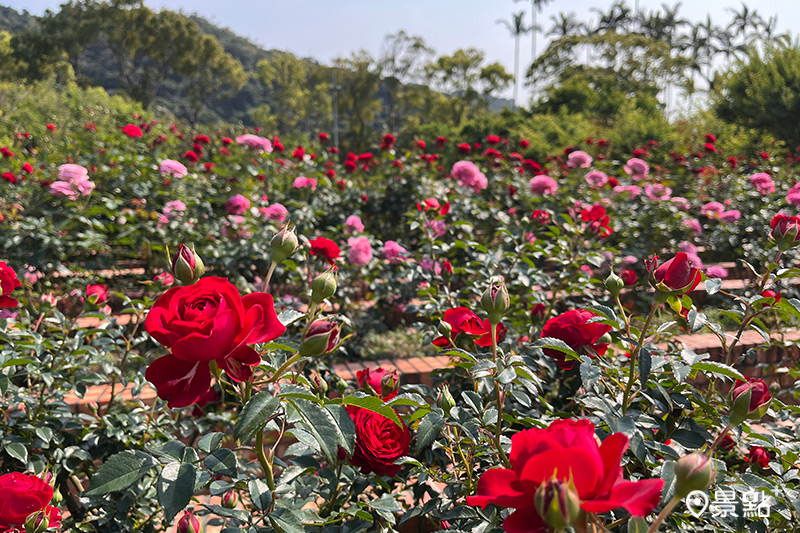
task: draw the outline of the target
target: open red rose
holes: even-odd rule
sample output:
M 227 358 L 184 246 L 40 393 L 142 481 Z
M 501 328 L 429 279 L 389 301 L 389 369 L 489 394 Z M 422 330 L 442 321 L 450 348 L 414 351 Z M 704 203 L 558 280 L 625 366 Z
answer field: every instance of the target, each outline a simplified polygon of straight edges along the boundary
M 15 307 L 18 305 L 18 301 L 14 298 L 10 296 L 10 293 L 17 288 L 21 287 L 21 282 L 17 279 L 17 275 L 14 269 L 1 260 L 0 262 L 0 288 L 2 291 L 0 294 L 0 307 Z
M 488 318 L 481 320 L 476 314 L 466 307 L 458 307 L 446 310 L 443 319 L 451 328 L 451 334 L 450 338 L 455 341 L 461 334 L 473 338 L 477 345 L 483 347 L 488 347 L 492 345 L 491 332 L 490 326 Z M 444 335 L 433 340 L 433 344 L 439 347 L 444 348 L 452 347 L 451 341 Z M 505 337 L 507 329 L 502 323 L 498 323 L 496 329 L 497 343 L 501 342 Z
M 147 315 L 145 327 L 155 340 L 171 349 L 171 353 L 156 360 L 147 369 L 145 377 L 156 386 L 159 397 L 168 401 L 170 407 L 182 407 L 192 404 L 208 392 L 211 385 L 210 361 L 214 361 L 234 381 L 244 381 L 252 377 L 252 367 L 259 365 L 260 355 L 248 345 L 272 340 L 285 333 L 285 328 L 278 319 L 271 294 L 253 293 L 242 298 L 235 286 L 226 279 L 219 277 L 204 277 L 192 285 L 171 288 L 157 300 Z
M 30 514 L 40 511 L 47 512 L 50 522 L 50 528 L 60 529 L 61 514 L 58 509 L 49 505 L 54 493 L 53 487 L 38 477 L 16 472 L 0 476 L 0 526 L 0 532 L 13 531 L 18 528 L 21 532 L 25 530 L 24 524 L 26 519 Z
M 335 264 L 335 260 L 339 258 L 341 251 L 338 245 L 333 241 L 324 237 L 319 237 L 311 241 L 310 240 L 311 248 L 310 254 L 322 257 L 331 264 Z
M 700 282 L 702 278 L 702 273 L 694 264 L 689 256 L 684 252 L 679 252 L 671 259 L 656 268 L 653 275 L 658 289 L 664 292 L 676 292 L 684 294 L 694 290 Z
M 541 338 L 550 337 L 562 340 L 579 354 L 587 354 L 593 358 L 595 353 L 602 356 L 607 351 L 608 343 L 598 343 L 599 339 L 611 330 L 611 326 L 601 323 L 589 323 L 587 322 L 597 314 L 587 310 L 571 310 L 550 319 L 546 322 L 541 333 Z M 568 370 L 574 367 L 577 361 L 565 359 L 565 354 L 557 350 L 544 348 L 544 354 L 554 359 L 557 365 L 562 369 Z
M 108 288 L 102 284 L 88 284 L 86 290 L 86 299 L 93 304 L 99 306 L 104 304 L 108 301 L 109 293 Z
M 398 395 L 399 379 L 397 369 L 392 369 L 391 372 L 381 367 L 369 369 L 357 371 L 356 376 L 360 387 L 371 390 L 385 401 L 388 401 Z
M 410 433 L 408 428 L 403 422 L 401 427 L 392 420 L 372 411 L 348 405 L 346 408 L 354 423 L 356 430 L 356 441 L 353 455 L 350 460 L 353 465 L 361 468 L 364 473 L 373 472 L 378 475 L 395 476 L 402 467 L 393 463 L 401 457 L 408 455 L 410 448 Z
M 557 420 L 544 429 L 535 428 L 521 431 L 512 436 L 510 457 L 511 469 L 496 468 L 485 471 L 477 484 L 477 495 L 467 497 L 468 505 L 484 508 L 490 504 L 517 509 L 502 523 L 506 533 L 523 533 L 548 531 L 534 505 L 535 490 L 543 483 L 555 479 L 565 482 L 572 480 L 579 497 L 581 509 L 589 513 L 602 513 L 623 507 L 633 515 L 641 517 L 648 515 L 660 501 L 663 479 L 652 479 L 633 482 L 624 479 L 620 461 L 629 444 L 629 438 L 621 433 L 611 434 L 598 446 L 593 425 L 589 420 Z
M 766 449 L 762 447 L 758 447 L 754 446 L 749 451 L 748 457 L 744 459 L 750 463 L 754 465 L 758 464 L 762 468 L 768 468 L 770 459 L 771 459 L 770 454 Z

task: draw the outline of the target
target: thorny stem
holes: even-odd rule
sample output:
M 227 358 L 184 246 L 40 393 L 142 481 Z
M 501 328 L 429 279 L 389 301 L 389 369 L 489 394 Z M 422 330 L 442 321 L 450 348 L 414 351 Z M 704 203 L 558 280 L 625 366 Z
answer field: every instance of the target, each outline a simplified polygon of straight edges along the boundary
M 266 455 L 264 447 L 264 432 L 266 425 L 265 423 L 259 430 L 257 434 L 256 445 L 256 451 L 259 462 L 264 472 L 267 484 L 270 490 L 274 493 L 275 487 L 274 477 L 272 467 L 272 461 Z
M 497 405 L 497 416 L 495 438 L 495 443 L 500 457 L 506 468 L 511 468 L 510 462 L 501 444 L 502 421 L 503 407 L 503 394 L 497 381 L 495 378 L 494 383 Z M 496 335 L 497 324 L 490 322 L 493 358 L 496 369 L 497 359 L 497 333 Z
M 657 299 L 653 304 L 642 329 L 639 337 L 638 344 L 631 353 L 629 371 L 628 381 L 624 390 L 622 406 L 623 413 L 627 412 L 630 394 L 634 380 L 636 362 L 640 351 L 647 334 L 647 331 L 656 312 L 660 306 L 660 303 Z
M 269 287 L 271 279 L 278 264 L 273 261 L 271 263 L 263 285 L 262 292 L 269 293 Z
M 647 533 L 655 533 L 660 525 L 677 505 L 681 501 L 673 497 L 670 501 L 662 510 L 651 525 Z

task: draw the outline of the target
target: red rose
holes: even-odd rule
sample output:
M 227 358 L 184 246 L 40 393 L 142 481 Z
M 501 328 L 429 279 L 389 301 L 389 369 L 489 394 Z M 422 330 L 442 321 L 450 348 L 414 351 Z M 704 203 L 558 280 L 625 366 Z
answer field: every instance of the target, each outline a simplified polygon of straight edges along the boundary
M 122 128 L 121 127 L 121 131 L 129 137 L 134 138 L 142 137 L 143 133 L 140 127 L 133 124 L 128 124 Z
M 548 337 L 559 339 L 563 341 L 579 354 L 587 354 L 593 358 L 594 354 L 603 355 L 607 351 L 608 343 L 598 344 L 599 339 L 611 330 L 610 326 L 598 322 L 588 323 L 596 314 L 589 310 L 578 310 L 571 310 L 550 319 L 545 323 L 541 334 L 541 338 Z M 565 355 L 560 351 L 547 348 L 543 350 L 544 354 L 554 359 L 559 368 L 566 370 L 574 367 L 577 361 L 565 359 Z
M 433 344 L 442 348 L 452 347 L 451 338 L 454 342 L 462 334 L 474 340 L 475 344 L 481 347 L 488 347 L 492 345 L 491 332 L 490 326 L 488 318 L 481 320 L 476 314 L 466 307 L 456 307 L 445 311 L 443 321 L 450 325 L 451 331 L 450 338 L 443 336 L 437 338 L 433 340 Z M 496 329 L 497 343 L 501 342 L 505 337 L 507 329 L 502 323 L 498 323 Z
M 10 293 L 17 288 L 21 287 L 21 282 L 17 279 L 17 275 L 15 271 L 3 261 L 0 261 L 0 290 L 2 290 L 0 297 L 0 307 L 15 307 L 18 305 L 18 301 L 10 296 Z
M 539 302 L 534 305 L 531 310 L 531 316 L 532 320 L 537 321 L 542 320 L 546 317 L 547 307 L 544 303 Z
M 380 148 L 383 150 L 390 150 L 396 142 L 396 137 L 391 134 L 386 134 L 383 138 Z
M 769 452 L 765 448 L 761 447 L 755 447 L 755 446 L 750 449 L 748 456 L 745 460 L 753 465 L 758 464 L 762 468 L 766 468 L 769 466 L 770 456 Z
M 468 154 L 471 152 L 471 148 L 469 144 L 467 143 L 460 143 L 457 147 L 458 151 L 461 153 Z
M 612 234 L 613 232 L 609 225 L 610 219 L 606 212 L 605 208 L 600 205 L 595 205 L 588 209 L 583 209 L 580 213 L 580 219 L 588 224 L 587 225 L 589 230 L 600 237 L 606 237 Z
M 769 407 L 771 401 L 771 397 L 768 386 L 763 380 L 756 378 L 747 378 L 747 381 L 737 380 L 730 393 L 731 412 L 730 417 L 730 423 L 733 425 L 741 423 L 744 419 L 759 419 L 763 417 Z
M 60 528 L 61 513 L 58 509 L 48 505 L 54 494 L 53 488 L 40 478 L 15 472 L 0 476 L 0 492 L 2 496 L 0 500 L 0 531 L 13 531 L 17 529 L 24 531 L 24 524 L 28 515 L 40 511 L 47 511 L 51 528 Z
M 623 281 L 625 286 L 632 286 L 636 284 L 637 280 L 637 276 L 635 271 L 631 270 L 626 270 L 621 273 L 620 277 Z
M 800 242 L 800 217 L 792 216 L 786 216 L 779 213 L 771 220 L 771 227 L 770 240 L 776 242 L 781 250 L 788 250 Z
M 335 260 L 339 258 L 341 251 L 338 245 L 333 241 L 324 237 L 319 237 L 309 242 L 311 243 L 311 250 L 309 254 L 324 257 L 331 265 L 335 264 Z
M 199 158 L 198 154 L 190 150 L 186 151 L 183 157 L 188 160 L 192 162 L 196 162 L 200 159 Z
M 171 288 L 157 300 L 147 315 L 145 327 L 154 339 L 171 350 L 171 354 L 162 357 L 151 363 L 146 372 L 146 378 L 156 386 L 159 397 L 168 401 L 170 407 L 184 407 L 193 403 L 207 393 L 211 385 L 210 361 L 214 361 L 235 381 L 246 381 L 252 376 L 252 367 L 257 366 L 261 360 L 259 354 L 248 345 L 272 340 L 285 333 L 285 328 L 278 319 L 271 294 L 253 293 L 242 298 L 235 286 L 226 279 L 219 277 L 204 277 L 192 285 Z
M 395 476 L 402 466 L 393 463 L 401 457 L 408 455 L 410 448 L 410 433 L 408 428 L 403 422 L 400 427 L 393 421 L 375 412 L 353 406 L 347 406 L 346 408 L 354 423 L 356 430 L 356 441 L 353 456 L 349 459 L 353 465 L 361 468 L 364 473 L 373 472 L 380 476 Z
M 11 172 L 3 172 L 2 175 L 2 179 L 12 184 L 17 184 L 18 180 L 16 176 Z
M 634 482 L 623 479 L 623 472 L 620 461 L 629 444 L 629 438 L 621 433 L 611 434 L 598 446 L 593 425 L 589 420 L 557 420 L 544 429 L 535 428 L 521 431 L 512 436 L 510 457 L 512 469 L 492 468 L 483 473 L 477 485 L 477 495 L 467 497 L 468 505 L 484 508 L 490 504 L 517 509 L 503 521 L 503 529 L 509 533 L 549 531 L 534 506 L 534 495 L 541 484 L 554 479 L 567 482 L 571 479 L 579 496 L 581 509 L 589 513 L 603 513 L 622 507 L 635 516 L 643 517 L 651 513 L 660 500 L 664 480 L 656 479 L 642 480 Z
M 89 302 L 95 305 L 102 305 L 108 301 L 108 289 L 105 285 L 101 284 L 88 284 L 86 290 L 86 297 Z
M 367 369 L 358 371 L 356 375 L 360 386 L 365 389 L 370 389 L 376 394 L 380 396 L 384 401 L 388 401 L 398 395 L 399 377 L 396 368 L 390 372 L 383 368 L 378 367 L 377 368 Z
M 679 252 L 677 255 L 654 270 L 654 278 L 658 289 L 664 292 L 678 292 L 684 294 L 693 290 L 700 282 L 702 278 L 702 274 L 700 270 L 694 266 L 693 262 L 685 252 Z

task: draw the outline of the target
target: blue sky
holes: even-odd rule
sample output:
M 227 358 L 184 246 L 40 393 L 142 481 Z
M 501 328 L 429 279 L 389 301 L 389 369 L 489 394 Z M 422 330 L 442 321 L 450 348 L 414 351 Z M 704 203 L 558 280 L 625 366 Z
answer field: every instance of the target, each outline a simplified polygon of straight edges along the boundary
M 449 53 L 457 49 L 472 46 L 485 51 L 489 60 L 502 62 L 509 71 L 513 71 L 513 40 L 505 27 L 496 23 L 497 18 L 510 19 L 511 13 L 524 9 L 530 22 L 530 2 L 509 0 L 252 0 L 145 0 L 150 7 L 195 12 L 248 38 L 264 47 L 289 50 L 298 55 L 313 57 L 324 62 L 362 48 L 377 56 L 385 34 L 403 29 L 411 34 L 420 35 L 437 53 Z M 742 2 L 729 0 L 683 1 L 680 13 L 684 18 L 701 22 L 709 13 L 716 24 L 726 24 L 732 16 L 726 9 L 739 9 Z M 546 29 L 551 25 L 550 16 L 562 12 L 574 12 L 580 21 L 598 17 L 589 10 L 596 7 L 606 10 L 613 3 L 609 0 L 553 0 L 539 12 L 539 23 Z M 759 0 L 747 4 L 765 18 L 778 14 L 778 30 L 800 34 L 800 20 L 795 16 L 799 0 Z M 20 10 L 25 9 L 34 14 L 42 14 L 46 8 L 57 9 L 62 0 L 0 0 L 0 2 Z M 530 60 L 530 36 L 525 36 L 521 45 L 521 66 Z M 638 0 L 640 9 L 657 10 L 663 2 L 659 0 Z M 541 35 L 537 38 L 539 52 L 545 47 L 546 38 Z M 627 0 L 632 7 L 634 0 Z

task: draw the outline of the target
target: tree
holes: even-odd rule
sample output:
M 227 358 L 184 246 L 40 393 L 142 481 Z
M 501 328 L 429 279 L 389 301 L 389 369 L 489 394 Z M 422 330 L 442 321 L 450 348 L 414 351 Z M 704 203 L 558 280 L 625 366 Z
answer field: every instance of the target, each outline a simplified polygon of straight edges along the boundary
M 339 95 L 339 109 L 343 111 L 342 115 L 344 130 L 342 145 L 347 149 L 355 150 L 361 147 L 366 146 L 372 134 L 376 117 L 381 108 L 381 103 L 377 98 L 380 81 L 380 69 L 372 57 L 368 52 L 362 50 L 353 54 L 348 58 L 340 58 L 333 61 L 338 73 L 338 81 L 341 88 Z
M 330 116 L 330 97 L 326 78 L 313 71 L 320 69 L 309 62 L 298 58 L 289 52 L 274 52 L 270 59 L 260 61 L 256 68 L 256 76 L 265 85 L 270 97 L 270 104 L 259 106 L 259 122 L 263 125 L 272 125 L 280 135 L 297 130 L 310 131 L 319 128 L 320 124 L 311 118 L 323 114 L 326 118 Z
M 383 83 L 385 90 L 385 99 L 388 131 L 397 131 L 401 126 L 404 119 L 404 112 L 409 106 L 402 105 L 410 97 L 412 92 L 405 85 L 418 80 L 420 64 L 434 53 L 425 43 L 422 37 L 409 35 L 403 30 L 396 33 L 387 35 L 384 41 L 381 54 L 378 61 L 378 66 L 383 77 Z
M 247 81 L 248 77 L 240 62 L 227 53 L 216 39 L 209 35 L 204 35 L 198 44 L 196 52 L 197 70 L 193 77 L 188 79 L 185 92 L 188 100 L 188 107 L 190 111 L 190 119 L 193 124 L 197 122 L 200 112 L 207 106 L 210 101 L 220 100 L 228 97 L 241 89 Z
M 537 13 L 541 11 L 542 7 L 552 0 L 530 0 L 532 10 L 530 30 L 532 34 L 531 49 L 531 62 L 535 61 L 537 56 L 536 37 L 537 32 L 541 32 L 541 27 L 537 23 Z M 526 1 L 528 0 L 514 0 L 515 2 Z
M 565 14 L 560 12 L 558 16 L 552 14 L 550 18 L 553 24 L 547 32 L 546 35 L 557 39 L 559 38 L 578 33 L 583 29 L 583 25 L 578 21 L 574 13 Z
M 524 10 L 514 14 L 513 13 L 511 22 L 500 19 L 496 21 L 496 23 L 505 25 L 511 33 L 515 40 L 514 71 L 513 100 L 515 106 L 517 105 L 518 97 L 519 73 L 519 45 L 520 37 L 526 33 L 530 32 L 531 28 L 527 27 L 524 22 Z
M 719 116 L 728 122 L 769 132 L 793 147 L 800 144 L 800 122 L 790 118 L 800 116 L 800 48 L 796 46 L 787 48 L 774 46 L 761 53 L 752 48 L 746 62 L 738 71 L 733 72 L 723 81 L 721 90 L 717 96 L 714 108 Z
M 470 114 L 486 110 L 488 104 L 494 93 L 506 87 L 513 78 L 499 63 L 483 66 L 485 53 L 474 48 L 456 50 L 453 54 L 440 56 L 426 66 L 426 75 L 434 88 L 448 95 L 450 103 L 450 114 L 453 125 L 460 125 Z

